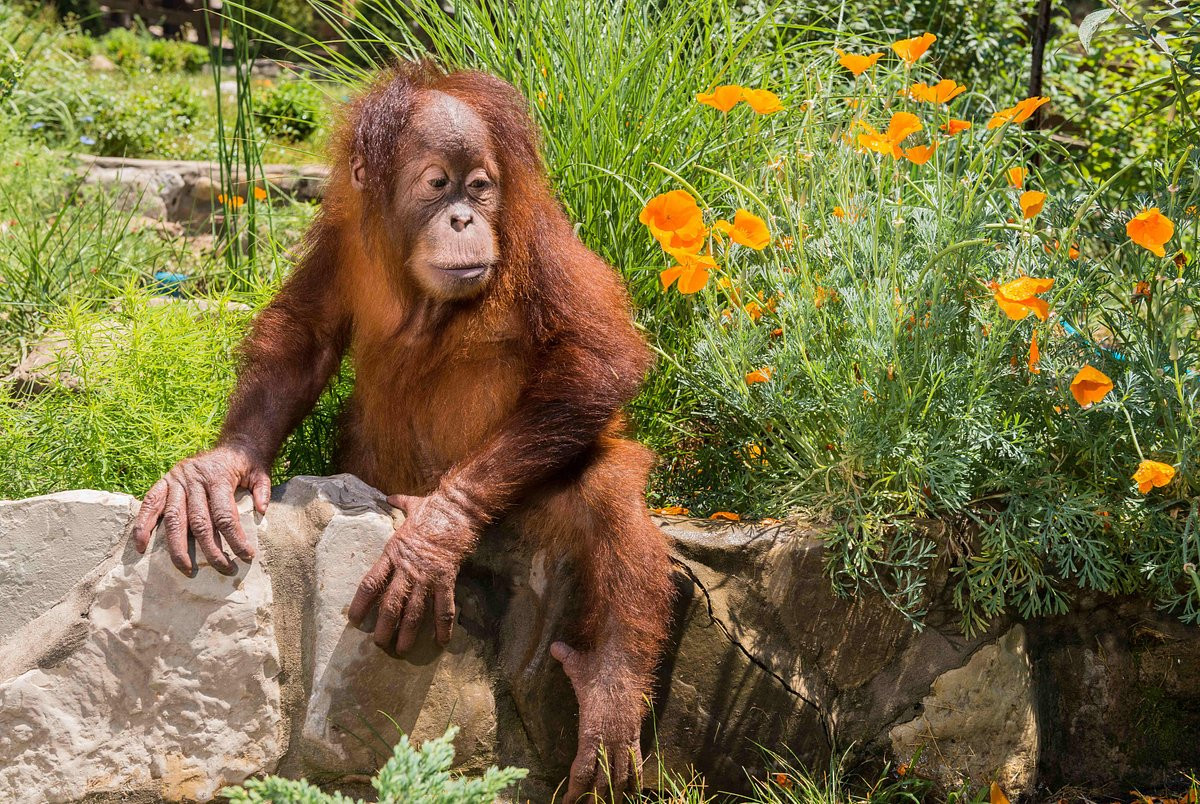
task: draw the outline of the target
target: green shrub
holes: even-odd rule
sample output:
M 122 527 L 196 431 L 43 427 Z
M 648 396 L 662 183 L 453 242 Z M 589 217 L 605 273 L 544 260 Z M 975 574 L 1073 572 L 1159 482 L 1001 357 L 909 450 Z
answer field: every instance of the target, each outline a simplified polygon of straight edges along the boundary
M 146 68 L 148 64 L 143 38 L 131 30 L 123 28 L 114 28 L 98 40 L 99 50 L 119 67 L 128 71 L 135 71 Z
M 59 47 L 63 53 L 76 60 L 85 61 L 100 51 L 100 45 L 94 37 L 81 33 L 69 33 L 60 38 Z
M 147 57 L 157 70 L 163 72 L 174 72 L 197 73 L 209 63 L 209 51 L 205 48 L 185 41 L 165 39 L 148 38 L 145 42 L 145 52 Z
M 418 749 L 413 746 L 406 735 L 402 736 L 391 757 L 372 781 L 381 804 L 417 802 L 424 804 L 493 804 L 501 793 L 528 775 L 525 769 L 489 767 L 479 778 L 453 777 L 450 770 L 454 755 L 453 740 L 458 727 L 450 727 L 442 737 L 427 741 Z M 269 804 L 273 802 L 287 802 L 297 804 L 362 804 L 339 794 L 327 794 L 304 781 L 294 781 L 273 776 L 251 781 L 240 787 L 225 788 L 221 794 L 237 804 Z
M 254 98 L 254 116 L 256 122 L 266 136 L 294 143 L 306 140 L 318 129 L 329 101 L 320 88 L 310 82 L 302 80 L 290 80 L 276 84 Z
M 95 150 L 102 155 L 165 158 L 186 158 L 194 155 L 199 147 L 193 133 L 197 122 L 204 110 L 192 87 L 184 82 L 164 80 L 157 82 L 127 87 L 124 91 L 112 92 L 100 88 L 91 95 L 89 106 L 93 109 Z
M 98 49 L 124 71 L 133 72 L 152 69 L 162 72 L 198 72 L 210 61 L 207 49 L 185 41 L 161 39 L 139 34 L 129 29 L 114 28 L 98 40 Z
M 227 297 L 206 297 L 203 309 L 181 300 L 165 302 L 131 285 L 116 302 L 98 307 L 78 301 L 50 320 L 50 328 L 63 333 L 68 345 L 56 368 L 79 380 L 73 387 L 58 385 L 32 396 L 19 396 L 6 384 L 0 387 L 0 430 L 6 437 L 0 444 L 0 498 L 16 498 L 74 488 L 98 488 L 140 495 L 179 459 L 211 446 L 219 430 L 235 375 L 237 345 L 244 335 L 251 315 L 243 306 L 231 306 Z M 329 474 L 337 416 L 350 384 L 348 373 L 333 384 L 310 416 L 285 445 L 278 459 L 275 476 L 278 481 L 297 474 Z M 270 296 L 270 287 L 246 301 L 262 303 Z

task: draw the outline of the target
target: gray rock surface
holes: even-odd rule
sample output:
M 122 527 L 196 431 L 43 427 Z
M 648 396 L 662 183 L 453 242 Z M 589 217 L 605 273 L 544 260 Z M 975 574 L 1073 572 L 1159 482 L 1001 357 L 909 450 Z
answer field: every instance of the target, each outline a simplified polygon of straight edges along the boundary
M 0 501 L 0 587 L 4 601 L 0 609 L 0 643 L 60 600 L 113 551 L 121 539 L 134 502 L 129 496 L 97 491 L 71 491 L 63 493 L 10 502 Z
M 127 544 L 80 583 L 83 588 L 60 603 L 48 615 L 28 623 L 0 649 L 0 664 L 5 670 L 0 686 L 0 800 L 23 804 L 78 800 L 91 793 L 151 791 L 169 800 L 208 800 L 225 785 L 271 765 L 279 752 L 279 655 L 272 626 L 270 581 L 260 563 L 241 568 L 235 577 L 224 577 L 204 566 L 193 580 L 175 572 L 161 544 L 141 558 Z M 120 520 L 112 531 L 120 536 L 126 523 Z M 108 540 L 113 533 L 87 535 Z M 126 512 L 134 501 L 125 497 Z
M 180 223 L 191 230 L 199 232 L 209 231 L 211 215 L 223 211 L 218 197 L 222 192 L 222 176 L 218 164 L 209 162 L 105 157 L 81 154 L 76 157 L 83 165 L 84 181 L 116 193 L 122 207 L 142 217 Z M 232 193 L 245 199 L 253 186 L 269 186 L 272 191 L 303 201 L 320 200 L 329 171 L 323 166 L 264 165 L 261 175 L 252 177 L 253 182 L 237 171 L 228 182 Z
M 260 546 L 259 560 L 227 579 L 205 566 L 193 580 L 179 577 L 159 547 L 143 558 L 122 542 L 133 499 L 79 491 L 0 505 L 0 521 L 21 523 L 0 532 L 0 556 L 51 555 L 40 550 L 91 544 L 54 582 L 32 560 L 0 581 L 3 599 L 41 590 L 11 621 L 15 629 L 0 647 L 0 801 L 69 801 L 85 795 L 205 800 L 222 786 L 259 772 L 277 772 L 359 792 L 402 730 L 423 739 L 458 724 L 457 767 L 469 773 L 495 763 L 531 768 L 520 798 L 546 802 L 574 755 L 577 712 L 569 684 L 547 649 L 554 639 L 568 638 L 578 604 L 569 561 L 530 548 L 502 529 L 487 535 L 458 578 L 456 635 L 446 650 L 436 650 L 429 633 L 403 661 L 387 656 L 344 620 L 358 581 L 394 528 L 397 515 L 378 492 L 349 475 L 296 479 L 276 489 L 265 518 L 243 517 Z M 1011 797 L 1048 778 L 1059 784 L 1086 782 L 1073 746 L 1088 745 L 1123 783 L 1157 779 L 1196 756 L 1200 706 L 1200 629 L 1190 629 L 1133 602 L 1099 601 L 1083 616 L 997 626 L 970 639 L 961 636 L 944 574 L 929 579 L 926 627 L 916 632 L 886 601 L 868 594 L 852 599 L 835 596 L 822 570 L 820 528 L 809 523 L 764 527 L 670 519 L 662 522 L 675 552 L 676 614 L 644 740 L 650 781 L 661 771 L 702 770 L 710 790 L 744 789 L 747 773 L 760 778 L 772 770 L 759 745 L 790 754 L 814 768 L 827 767 L 832 747 L 855 745 L 858 757 L 907 756 L 921 743 L 954 760 L 917 767 L 947 783 L 1002 781 Z M 1149 713 L 1159 712 L 1176 747 L 1157 762 L 1131 734 Z

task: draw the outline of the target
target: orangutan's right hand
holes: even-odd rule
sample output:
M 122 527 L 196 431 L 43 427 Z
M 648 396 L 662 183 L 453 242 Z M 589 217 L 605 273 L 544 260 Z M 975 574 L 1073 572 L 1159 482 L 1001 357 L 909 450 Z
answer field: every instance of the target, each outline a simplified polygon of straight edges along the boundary
M 266 464 L 241 447 L 219 446 L 211 450 L 180 461 L 146 493 L 132 531 L 137 552 L 144 553 L 160 517 L 164 523 L 168 550 L 173 563 L 185 575 L 194 576 L 196 569 L 189 555 L 189 537 L 194 538 L 199 549 L 209 563 L 220 572 L 227 575 L 235 574 L 237 569 L 232 559 L 227 556 L 221 546 L 222 536 L 237 556 L 248 563 L 254 557 L 254 551 L 242 528 L 234 497 L 237 488 L 245 488 L 251 491 L 255 507 L 260 514 L 265 513 L 271 490 L 269 471 Z

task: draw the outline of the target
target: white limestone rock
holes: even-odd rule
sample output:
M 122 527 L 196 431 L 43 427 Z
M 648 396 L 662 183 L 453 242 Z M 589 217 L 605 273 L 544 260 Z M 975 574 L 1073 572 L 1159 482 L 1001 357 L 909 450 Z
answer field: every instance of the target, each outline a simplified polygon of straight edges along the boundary
M 30 664 L 15 675 L 0 676 L 0 800 L 22 803 L 75 801 L 92 792 L 148 793 L 170 800 L 208 800 L 225 785 L 242 781 L 249 774 L 273 768 L 280 754 L 279 658 L 272 623 L 272 588 L 260 562 L 241 567 L 237 575 L 225 578 L 203 564 L 196 578 L 186 579 L 175 570 L 160 541 L 143 557 L 127 545 L 54 609 L 23 627 L 0 650 L 0 668 L 11 671 L 16 663 Z M 76 534 L 110 541 L 122 535 L 125 521 L 109 520 L 110 532 Z

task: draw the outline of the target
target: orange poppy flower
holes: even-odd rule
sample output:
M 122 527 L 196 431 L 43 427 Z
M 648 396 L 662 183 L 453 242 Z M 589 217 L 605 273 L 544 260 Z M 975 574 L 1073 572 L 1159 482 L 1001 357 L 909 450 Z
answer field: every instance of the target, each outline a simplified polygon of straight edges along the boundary
M 1080 255 L 1080 251 L 1077 244 L 1072 244 L 1068 249 L 1068 253 L 1069 259 L 1074 260 L 1078 259 Z M 1043 246 L 1043 249 L 1046 254 L 1052 254 L 1061 248 L 1060 242 L 1055 240 L 1052 247 L 1048 244 Z
M 933 155 L 937 147 L 936 143 L 922 146 L 916 146 L 904 149 L 904 154 L 907 159 L 917 165 L 923 165 L 927 163 Z
M 762 305 L 755 301 L 751 301 L 746 304 L 743 309 L 755 323 L 761 319 L 763 313 L 763 309 Z
M 1142 211 L 1128 222 L 1126 228 L 1127 235 L 1132 241 L 1160 257 L 1165 256 L 1165 245 L 1174 235 L 1174 224 L 1170 219 L 1160 213 L 1159 208 L 1149 208 Z
M 255 186 L 253 189 L 254 198 L 258 201 L 265 201 L 267 198 L 267 192 L 264 188 Z
M 937 39 L 935 35 L 928 32 L 920 36 L 894 42 L 891 47 L 907 64 L 912 65 L 920 58 Z
M 689 295 L 698 291 L 706 285 L 709 278 L 709 271 L 716 268 L 715 260 L 711 256 L 705 255 L 698 255 L 680 251 L 671 253 L 680 263 L 660 273 L 660 279 L 664 292 L 678 279 L 677 290 L 684 295 Z
M 973 124 L 969 121 L 951 118 L 947 123 L 942 125 L 940 128 L 951 136 L 954 136 L 972 128 Z
M 1037 191 L 1025 191 L 1020 197 L 1019 201 L 1024 219 L 1031 219 L 1040 213 L 1047 197 L 1045 193 Z
M 725 511 L 718 511 L 709 516 L 709 520 L 740 521 L 741 518 L 739 514 Z
M 839 55 L 839 64 L 853 74 L 856 78 L 874 66 L 877 61 L 883 54 L 878 52 L 866 55 L 851 54 L 836 48 L 836 51 Z
M 832 213 L 836 218 L 845 218 L 846 214 L 845 210 L 840 206 L 835 206 Z
M 1039 108 L 1049 102 L 1049 97 L 1031 96 L 1011 107 L 997 111 L 993 115 L 987 126 L 988 129 L 993 129 L 1009 123 L 1020 123 L 1026 121 Z
M 965 85 L 957 84 L 954 80 L 944 79 L 931 86 L 923 83 L 916 83 L 907 90 L 908 96 L 914 100 L 934 104 L 944 104 L 966 91 Z
M 695 96 L 697 101 L 704 105 L 708 105 L 725 113 L 729 112 L 743 97 L 744 89 L 737 85 L 723 85 L 714 88 L 710 93 L 699 93 Z
M 1010 186 L 1019 189 L 1023 188 L 1025 179 L 1028 173 L 1026 169 L 1022 167 L 1011 167 L 1006 172 L 1006 177 Z
M 1132 478 L 1138 485 L 1139 492 L 1146 495 L 1152 488 L 1165 486 L 1169 484 L 1176 474 L 1175 468 L 1171 465 L 1151 460 L 1142 460 Z
M 757 383 L 764 383 L 770 381 L 775 371 L 769 367 L 763 367 L 750 372 L 745 375 L 745 381 L 747 385 L 753 385 Z
M 229 207 L 236 210 L 245 204 L 245 199 L 240 196 L 227 196 L 221 193 L 218 197 L 218 202 Z
M 715 230 L 725 233 L 736 243 L 758 250 L 764 249 L 770 242 L 771 236 L 767 226 L 763 219 L 744 209 L 738 209 L 735 214 L 733 223 L 723 220 L 719 220 L 712 226 Z
M 1084 407 L 1101 401 L 1114 387 L 1112 381 L 1103 373 L 1089 365 L 1084 365 L 1071 381 L 1070 388 L 1071 392 L 1079 404 Z
M 1042 321 L 1047 320 L 1049 309 L 1045 301 L 1035 296 L 1050 290 L 1054 284 L 1054 279 L 1048 278 L 1022 277 L 994 287 L 994 297 L 1001 310 L 1012 320 L 1021 320 L 1031 312 Z
M 1032 335 L 1030 343 L 1028 358 L 1028 368 L 1031 373 L 1040 373 L 1040 369 L 1037 365 L 1040 359 L 1040 351 L 1038 346 L 1036 329 Z
M 885 133 L 881 133 L 865 122 L 859 121 L 858 125 L 867 130 L 858 135 L 858 143 L 861 148 L 884 154 L 889 154 L 898 159 L 902 154 L 900 143 L 910 135 L 922 130 L 923 126 L 919 119 L 914 114 L 907 112 L 897 112 L 891 116 L 888 129 Z
M 1151 298 L 1151 288 L 1149 282 L 1145 281 L 1138 281 L 1135 286 L 1133 295 L 1134 299 L 1140 297 Z
M 696 252 L 703 244 L 708 232 L 704 226 L 701 211 L 693 197 L 684 190 L 674 190 L 651 198 L 639 215 L 639 221 L 645 225 L 663 248 Z
M 748 105 L 758 114 L 767 115 L 783 110 L 782 102 L 775 93 L 765 89 L 742 89 L 742 96 Z

